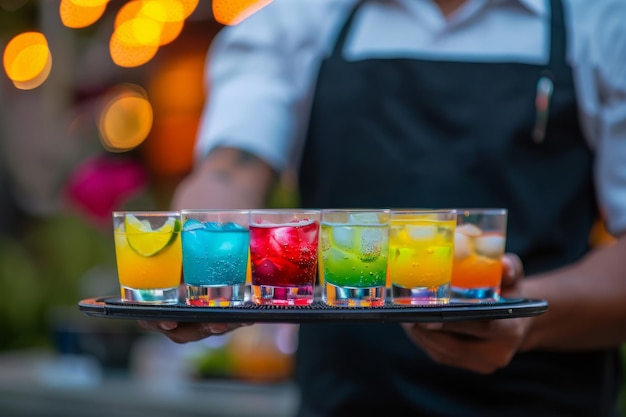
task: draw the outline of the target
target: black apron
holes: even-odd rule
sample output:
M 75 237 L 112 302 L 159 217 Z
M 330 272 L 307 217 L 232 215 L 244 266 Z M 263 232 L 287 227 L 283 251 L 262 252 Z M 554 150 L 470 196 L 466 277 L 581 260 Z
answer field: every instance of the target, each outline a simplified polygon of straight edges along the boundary
M 593 155 L 580 130 L 572 72 L 566 61 L 566 32 L 561 1 L 552 0 L 550 60 L 547 65 L 512 63 L 483 63 L 405 59 L 368 59 L 351 63 L 342 57 L 343 47 L 360 2 L 346 21 L 331 55 L 322 61 L 299 176 L 301 206 L 317 208 L 334 207 L 504 207 L 509 210 L 507 251 L 519 254 L 529 275 L 578 261 L 588 250 L 588 237 L 597 212 L 592 175 Z M 365 415 L 401 410 L 403 414 L 431 416 L 613 416 L 619 381 L 619 356 L 617 350 L 576 353 L 535 352 L 516 355 L 509 367 L 486 376 L 435 364 L 408 339 L 398 325 L 382 324 L 353 325 L 305 324 L 300 327 L 296 377 L 302 389 L 302 416 Z M 550 77 L 554 86 L 544 141 L 535 142 L 532 134 L 536 124 L 536 90 L 541 77 Z

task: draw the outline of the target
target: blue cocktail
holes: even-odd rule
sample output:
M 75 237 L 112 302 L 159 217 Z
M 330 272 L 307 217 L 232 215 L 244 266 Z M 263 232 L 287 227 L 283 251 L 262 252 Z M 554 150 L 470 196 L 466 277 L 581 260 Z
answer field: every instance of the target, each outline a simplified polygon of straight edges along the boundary
M 182 235 L 183 265 L 183 275 L 186 291 L 186 303 L 190 305 L 207 306 L 230 306 L 244 303 L 249 247 L 249 232 L 247 224 L 247 210 L 181 210 L 183 222 Z

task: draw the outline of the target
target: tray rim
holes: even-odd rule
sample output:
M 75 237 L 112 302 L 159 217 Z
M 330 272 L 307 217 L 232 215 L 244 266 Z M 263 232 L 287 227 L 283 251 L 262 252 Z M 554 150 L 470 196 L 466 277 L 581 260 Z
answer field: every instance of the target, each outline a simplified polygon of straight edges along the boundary
M 388 303 L 383 307 L 335 307 L 327 306 L 320 301 L 315 301 L 312 306 L 305 307 L 257 306 L 250 302 L 238 307 L 209 307 L 191 306 L 184 304 L 167 305 L 127 303 L 122 301 L 119 296 L 100 296 L 82 299 L 78 303 L 78 309 L 87 316 L 100 318 L 189 322 L 291 323 L 350 322 L 358 323 L 413 322 L 441 322 L 512 318 L 537 316 L 546 312 L 548 308 L 548 301 L 540 299 L 518 298 L 504 298 L 497 302 L 463 302 L 456 300 L 444 305 L 396 306 Z

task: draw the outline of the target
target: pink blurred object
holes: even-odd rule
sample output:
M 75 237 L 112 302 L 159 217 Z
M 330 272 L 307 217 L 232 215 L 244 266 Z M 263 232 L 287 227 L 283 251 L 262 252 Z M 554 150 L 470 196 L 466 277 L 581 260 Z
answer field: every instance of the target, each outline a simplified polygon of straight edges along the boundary
M 71 173 L 66 186 L 66 194 L 69 200 L 80 208 L 89 218 L 97 223 L 109 225 L 112 211 L 120 209 L 126 201 L 143 189 L 147 183 L 147 173 L 140 163 L 129 159 L 99 155 L 83 162 Z

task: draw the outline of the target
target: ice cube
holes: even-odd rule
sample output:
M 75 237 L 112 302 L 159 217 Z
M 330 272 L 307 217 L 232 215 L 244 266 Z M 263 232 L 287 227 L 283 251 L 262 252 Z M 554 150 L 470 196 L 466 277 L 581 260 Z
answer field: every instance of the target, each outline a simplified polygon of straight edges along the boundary
M 270 229 L 270 234 L 267 240 L 267 248 L 268 252 L 273 256 L 279 257 L 286 256 L 286 250 L 288 250 L 290 242 L 289 237 L 289 228 L 285 227 L 277 227 L 279 228 Z
M 381 224 L 376 213 L 371 213 L 365 212 L 367 213 L 353 213 L 349 214 L 348 218 L 348 222 L 351 224 L 365 225 L 370 224 Z
M 330 262 L 338 263 L 339 262 L 345 262 L 351 258 L 350 254 L 340 250 L 334 247 L 331 247 L 323 252 L 322 255 L 325 261 Z
M 222 225 L 222 229 L 225 230 L 243 230 L 246 229 L 242 226 L 233 222 L 227 222 Z
M 254 273 L 257 277 L 261 276 L 266 279 L 272 279 L 278 287 L 279 286 L 288 285 L 288 282 L 284 282 L 299 274 L 301 271 L 299 266 L 283 258 L 266 258 L 254 264 Z
M 275 228 L 271 232 L 271 237 L 268 241 L 275 257 L 287 258 L 290 262 L 298 264 L 303 262 L 307 262 L 311 259 L 316 258 L 316 253 L 317 239 L 315 240 L 315 245 L 307 240 L 307 236 L 301 233 L 302 229 L 297 227 L 287 226 Z M 316 231 L 315 236 L 317 238 L 317 233 Z
M 303 226 L 298 228 L 298 238 L 305 244 L 317 246 L 319 234 L 319 224 L 313 221 Z
M 454 259 L 458 261 L 458 260 L 462 260 L 468 257 L 472 254 L 473 250 L 473 243 L 471 238 L 457 230 L 455 233 L 454 248 Z
M 276 274 L 280 272 L 280 268 L 276 264 L 270 260 L 265 258 L 260 260 L 259 262 L 253 264 L 255 275 L 266 278 L 273 278 Z
M 213 231 L 220 230 L 221 230 L 222 226 L 220 223 L 214 222 L 205 222 L 204 225 L 205 230 Z
M 351 250 L 355 247 L 355 243 L 357 238 L 355 229 L 351 227 L 337 226 L 332 228 L 331 235 L 332 243 L 336 246 L 342 249 L 347 250 Z
M 365 262 L 371 262 L 377 259 L 381 255 L 382 247 L 383 235 L 382 230 L 374 229 L 367 229 L 362 232 L 361 237 L 361 252 L 360 259 Z
M 199 221 L 194 219 L 187 219 L 184 224 L 183 227 L 183 231 L 190 231 L 194 230 L 203 229 L 204 228 L 203 223 Z
M 433 240 L 436 236 L 437 230 L 436 226 L 432 225 L 418 225 L 420 226 L 412 225 L 406 225 L 406 230 L 408 234 L 412 240 L 420 240 L 418 241 L 427 240 Z
M 503 235 L 497 234 L 486 234 L 475 239 L 476 251 L 481 254 L 490 257 L 499 257 L 503 254 L 505 246 L 505 239 Z
M 468 223 L 464 224 L 463 224 L 456 227 L 456 231 L 470 237 L 477 237 L 481 235 L 483 233 L 481 229 L 477 226 L 473 224 Z
M 283 247 L 287 247 L 289 245 L 298 245 L 298 235 L 297 230 L 293 227 L 276 227 L 270 231 L 272 237 L 277 243 Z

